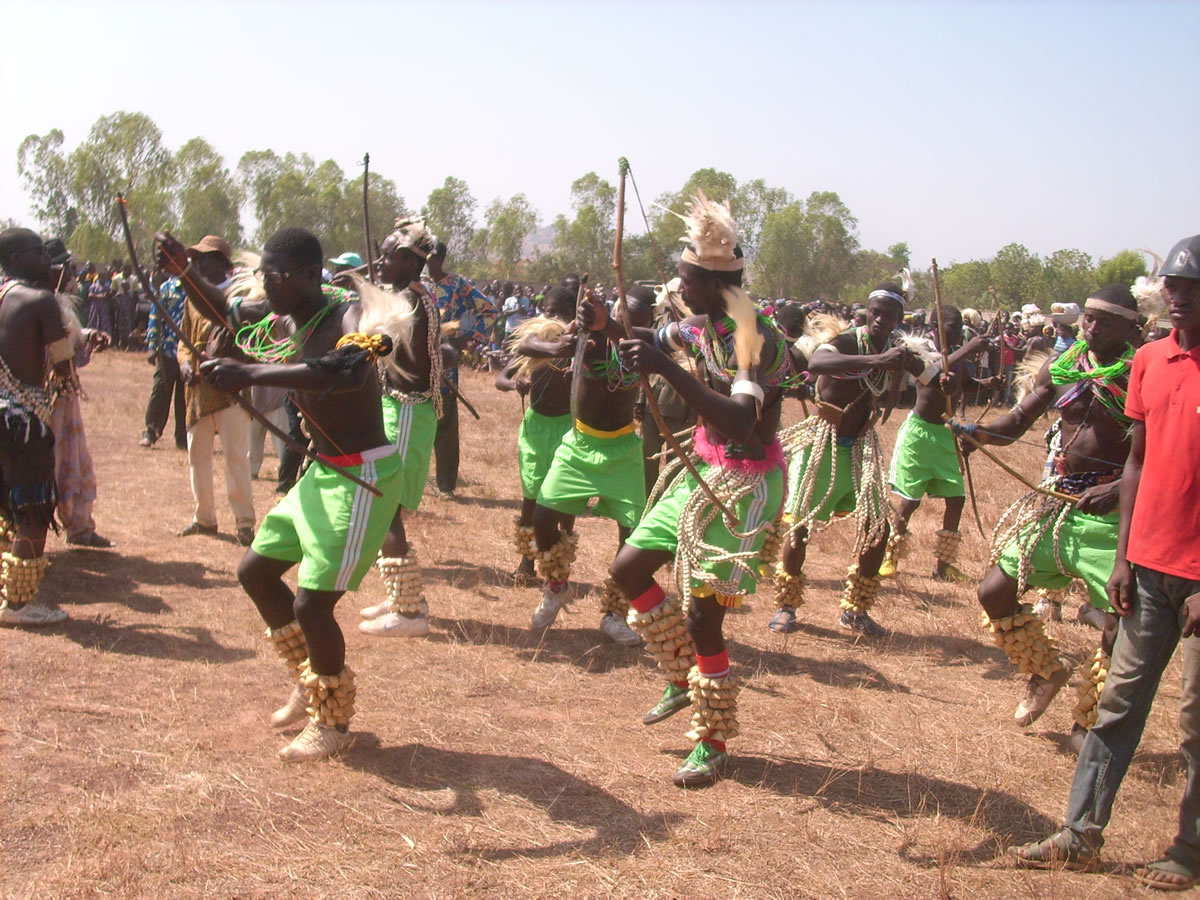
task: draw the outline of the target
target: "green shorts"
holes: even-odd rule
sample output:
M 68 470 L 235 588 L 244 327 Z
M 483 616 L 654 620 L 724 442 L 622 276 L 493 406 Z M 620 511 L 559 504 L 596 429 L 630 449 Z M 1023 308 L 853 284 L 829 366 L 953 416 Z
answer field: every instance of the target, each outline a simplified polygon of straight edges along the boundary
M 646 501 L 644 467 L 641 439 L 635 431 L 615 437 L 597 437 L 581 433 L 577 428 L 572 428 L 562 439 L 536 498 L 538 505 L 569 515 L 582 514 L 591 498 L 599 498 L 594 510 L 597 515 L 613 519 L 621 526 L 631 529 L 637 525 Z
M 518 434 L 518 458 L 523 497 L 532 500 L 537 498 L 541 486 L 549 470 L 556 452 L 566 433 L 571 430 L 572 419 L 569 413 L 559 416 L 548 416 L 538 413 L 532 407 L 526 410 Z
M 685 472 L 674 481 L 661 498 L 648 512 L 626 542 L 640 549 L 675 553 L 678 545 L 679 518 L 686 502 L 698 485 L 690 473 Z M 738 502 L 734 510 L 739 520 L 739 531 L 748 532 L 774 520 L 780 509 L 783 493 L 783 472 L 775 467 L 764 475 L 753 491 Z M 731 552 L 759 552 L 768 534 L 765 529 L 751 540 L 741 539 L 731 534 L 718 514 L 706 528 L 703 538 L 704 543 Z M 732 562 L 711 563 L 703 561 L 700 566 L 706 573 L 726 581 L 732 578 L 734 566 Z M 756 591 L 757 576 L 741 571 L 740 593 L 752 594 Z M 710 466 L 701 462 L 697 467 L 703 478 Z M 753 558 L 748 563 L 751 570 L 757 572 L 759 559 Z M 688 587 L 697 587 L 700 581 Z
M 437 424 L 437 419 L 431 400 L 416 404 L 406 404 L 386 395 L 382 399 L 384 432 L 403 464 L 403 482 L 399 495 L 400 507 L 415 511 L 419 505 L 429 473 L 429 466 Z
M 832 479 L 832 491 L 830 491 L 831 477 L 831 457 L 828 447 L 822 447 L 812 497 L 816 503 L 830 493 L 813 516 L 814 521 L 827 522 L 832 516 L 852 513 L 856 508 L 856 489 L 853 474 L 853 447 L 839 444 L 836 449 L 836 477 Z M 805 449 L 800 459 L 789 461 L 787 498 L 784 504 L 784 512 L 795 519 L 803 519 L 808 511 L 793 508 L 798 501 L 800 484 L 811 462 L 813 446 Z
M 918 500 L 925 496 L 944 498 L 965 497 L 965 490 L 952 432 L 946 425 L 931 423 L 911 412 L 898 430 L 888 477 L 889 485 L 893 492 L 907 499 Z
M 1054 590 L 1067 587 L 1073 578 L 1079 578 L 1086 583 L 1091 604 L 1098 609 L 1111 612 L 1106 586 L 1114 568 L 1119 525 L 1119 511 L 1099 516 L 1072 511 L 1064 523 L 1058 538 L 1059 555 L 1068 574 L 1060 572 L 1055 554 L 1053 529 L 1048 529 L 1032 552 L 1031 567 L 1027 582 L 1030 586 Z M 1018 578 L 1021 553 L 1018 542 L 1006 546 L 996 562 L 1009 577 Z M 1025 528 L 1021 536 L 1029 533 Z
M 353 456 L 361 462 L 338 459 L 337 463 L 383 492 L 381 499 L 328 468 L 315 462 L 279 503 L 266 515 L 250 548 L 262 557 L 298 563 L 298 586 L 311 590 L 330 591 L 355 590 L 371 567 L 393 521 L 405 481 L 405 466 L 400 456 L 390 444 Z

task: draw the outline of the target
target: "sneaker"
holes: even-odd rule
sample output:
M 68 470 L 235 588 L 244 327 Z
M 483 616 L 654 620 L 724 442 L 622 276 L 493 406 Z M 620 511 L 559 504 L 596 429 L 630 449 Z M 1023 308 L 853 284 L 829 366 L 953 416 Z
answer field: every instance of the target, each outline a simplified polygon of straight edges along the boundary
M 279 751 L 279 758 L 286 762 L 311 762 L 326 759 L 342 753 L 349 748 L 353 740 L 348 731 L 343 731 L 318 725 L 310 720 L 302 732 L 293 739 L 290 744 Z
M 1081 605 L 1077 615 L 1077 621 L 1082 624 L 1089 626 L 1097 630 L 1102 631 L 1106 628 L 1107 614 L 1088 603 Z
M 624 619 L 614 613 L 610 612 L 603 615 L 600 628 L 603 634 L 616 643 L 626 646 L 638 646 L 642 644 L 642 638 L 630 628 Z
M 1031 676 L 1027 682 L 1025 696 L 1014 712 L 1014 718 L 1019 727 L 1027 727 L 1037 720 L 1044 712 L 1057 694 L 1070 678 L 1071 668 L 1060 659 L 1060 667 L 1049 679 L 1036 675 Z
M 61 609 L 47 607 L 43 605 L 31 602 L 19 607 L 6 606 L 0 610 L 0 625 L 15 626 L 42 626 L 60 623 L 68 618 L 67 613 Z
M 878 575 L 882 578 L 888 578 L 894 576 L 898 569 L 896 562 L 886 557 L 879 567 Z
M 187 537 L 197 535 L 213 536 L 217 535 L 218 530 L 216 525 L 208 526 L 202 525 L 195 521 L 193 521 L 186 527 L 176 534 L 180 537 Z
M 843 610 L 839 620 L 841 626 L 861 634 L 866 637 L 876 639 L 887 637 L 890 632 L 877 623 L 865 612 L 856 613 L 849 610 Z
M 92 548 L 111 548 L 116 545 L 110 540 L 100 535 L 93 530 L 84 534 L 76 536 L 68 536 L 66 543 L 70 545 L 80 546 Z
M 729 759 L 725 751 L 718 751 L 705 741 L 700 741 L 696 746 L 680 768 L 675 773 L 672 780 L 675 785 L 682 787 L 705 786 L 716 782 Z
M 391 611 L 389 601 L 385 601 L 359 610 L 361 617 L 368 620 L 372 620 L 377 619 L 387 614 Z M 419 616 L 423 618 L 428 618 L 428 605 L 426 600 L 422 599 L 419 604 Z
M 253 528 L 249 527 L 241 527 L 237 529 L 236 536 L 237 541 L 241 546 L 248 547 L 252 545 L 255 535 Z
M 947 564 L 942 568 L 935 569 L 931 576 L 935 580 L 956 584 L 967 584 L 972 582 L 971 577 L 953 565 Z
M 547 585 L 544 589 L 542 597 L 531 619 L 531 629 L 535 630 L 548 628 L 553 624 L 566 601 L 567 595 L 565 584 L 557 592 Z
M 668 683 L 661 698 L 655 706 L 643 716 L 642 723 L 646 725 L 652 725 L 664 720 L 684 708 L 690 706 L 690 699 L 687 688 L 678 686 L 673 683 Z
M 297 683 L 284 706 L 278 709 L 271 715 L 270 725 L 275 728 L 284 728 L 299 721 L 307 716 L 306 707 L 307 703 L 305 691 Z
M 430 628 L 427 615 L 423 613 L 413 617 L 391 612 L 387 612 L 375 618 L 366 620 L 359 623 L 359 630 L 367 634 L 379 636 L 412 637 L 424 636 L 429 634 Z
M 798 628 L 795 610 L 792 606 L 785 606 L 780 608 L 777 613 L 773 616 L 768 625 L 770 631 L 784 634 L 793 632 Z
M 456 494 L 452 491 L 439 491 L 437 495 L 438 499 L 444 501 L 452 502 L 456 500 Z
M 138 443 L 142 448 L 150 448 L 153 446 L 157 439 L 151 432 L 147 431 L 142 436 Z

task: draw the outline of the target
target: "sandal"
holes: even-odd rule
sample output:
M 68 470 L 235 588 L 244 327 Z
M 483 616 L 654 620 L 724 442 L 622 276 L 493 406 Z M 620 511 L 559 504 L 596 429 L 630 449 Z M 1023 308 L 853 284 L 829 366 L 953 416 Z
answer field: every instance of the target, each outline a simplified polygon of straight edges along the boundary
M 1100 860 L 1099 853 L 1089 849 L 1071 835 L 1064 829 L 1041 841 L 1037 841 L 1021 846 L 1008 847 L 1008 854 L 1014 857 L 1020 865 L 1036 868 L 1060 868 L 1075 871 L 1090 870 L 1097 866 Z
M 790 633 L 798 629 L 794 608 L 785 606 L 780 608 L 770 621 L 768 627 L 771 632 L 783 634 Z
M 1196 871 L 1170 857 L 1165 857 L 1136 870 L 1135 876 L 1139 882 L 1153 889 L 1169 891 L 1181 891 L 1189 889 L 1196 885 L 1198 878 Z M 1155 876 L 1168 876 L 1167 878 Z

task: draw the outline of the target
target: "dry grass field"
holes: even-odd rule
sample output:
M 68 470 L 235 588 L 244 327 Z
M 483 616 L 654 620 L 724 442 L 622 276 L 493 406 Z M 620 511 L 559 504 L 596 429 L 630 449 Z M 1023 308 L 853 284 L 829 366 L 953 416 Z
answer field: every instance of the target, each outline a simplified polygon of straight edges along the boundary
M 375 573 L 339 606 L 349 661 L 360 677 L 355 746 L 341 761 L 287 768 L 274 755 L 285 741 L 266 721 L 290 688 L 234 575 L 239 555 L 217 465 L 221 538 L 174 537 L 191 516 L 186 460 L 168 439 L 151 451 L 137 447 L 151 372 L 141 356 L 109 352 L 83 372 L 88 432 L 100 476 L 99 529 L 118 543 L 114 551 L 71 549 L 52 535 L 45 593 L 70 612 L 70 620 L 49 630 L 1 632 L 0 894 L 12 897 L 957 897 L 1117 897 L 1141 894 L 1129 870 L 1158 855 L 1172 837 L 1184 778 L 1174 722 L 1180 679 L 1177 661 L 1169 668 L 1143 744 L 1117 803 L 1101 875 L 1017 871 L 1003 856 L 1004 846 L 1048 834 L 1063 815 L 1074 759 L 1068 748 L 1073 686 L 1031 730 L 1016 729 L 1010 716 L 1022 689 L 1012 667 L 983 637 L 973 590 L 928 580 L 941 504 L 930 504 L 914 518 L 915 548 L 902 575 L 886 584 L 876 617 L 896 633 L 877 646 L 836 627 L 837 599 L 852 540 L 845 526 L 832 526 L 814 542 L 803 630 L 786 638 L 767 632 L 771 600 L 757 596 L 725 625 L 735 669 L 748 680 L 741 701 L 742 729 L 726 779 L 708 790 L 681 791 L 669 779 L 687 749 L 685 714 L 648 729 L 639 722 L 662 688 L 645 654 L 608 643 L 598 634 L 597 594 L 616 539 L 612 522 L 584 517 L 575 601 L 543 637 L 527 630 L 537 592 L 505 585 L 518 487 L 515 458 L 518 399 L 494 391 L 487 375 L 463 373 L 463 388 L 484 419 L 463 418 L 463 476 L 457 501 L 440 501 L 431 489 L 408 531 L 422 555 L 434 632 L 425 640 L 371 639 L 357 631 L 357 610 L 382 596 Z M 981 511 L 988 527 L 1022 488 L 981 457 L 974 462 Z M 1070 621 L 1048 628 L 1079 661 L 1097 636 Z M 1022 445 L 1007 452 L 1026 472 L 1040 471 L 1039 449 Z M 978 572 L 986 550 L 971 526 L 963 567 Z M 255 483 L 260 517 L 274 500 L 271 479 Z M 883 429 L 889 449 L 902 411 Z

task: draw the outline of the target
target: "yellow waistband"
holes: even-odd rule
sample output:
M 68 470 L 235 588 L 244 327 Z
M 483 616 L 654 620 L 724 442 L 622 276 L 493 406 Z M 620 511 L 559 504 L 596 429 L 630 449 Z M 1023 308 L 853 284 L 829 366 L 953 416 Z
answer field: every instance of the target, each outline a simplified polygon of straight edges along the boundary
M 592 428 L 576 418 L 575 423 L 576 430 L 583 434 L 596 438 L 607 439 L 615 438 L 635 432 L 635 426 L 632 421 L 628 425 L 613 431 L 604 431 Z

